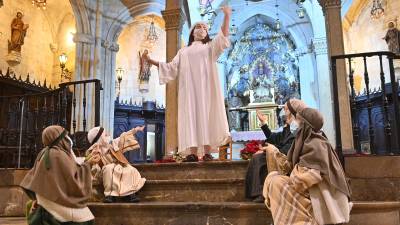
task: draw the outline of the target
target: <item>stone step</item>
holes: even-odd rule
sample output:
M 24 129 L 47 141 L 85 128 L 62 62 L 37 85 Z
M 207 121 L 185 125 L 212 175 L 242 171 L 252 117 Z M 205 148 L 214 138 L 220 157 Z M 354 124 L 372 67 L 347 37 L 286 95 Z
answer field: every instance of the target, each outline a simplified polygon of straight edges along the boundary
M 220 161 L 202 162 L 180 163 L 159 163 L 137 164 L 132 165 L 138 169 L 142 176 L 149 180 L 166 180 L 189 179 L 211 179 L 234 178 L 244 178 L 248 165 L 248 161 L 242 160 L 236 161 Z
M 142 201 L 152 201 L 175 202 L 183 202 L 187 201 L 192 202 L 206 201 L 213 202 L 222 202 L 245 201 L 244 186 L 244 179 L 238 178 L 228 178 L 226 179 L 196 179 L 174 180 L 150 180 L 146 181 L 145 185 L 140 191 L 139 195 Z M 96 190 L 94 197 L 91 201 L 100 201 L 104 198 L 103 191 L 101 186 L 95 186 Z
M 3 225 L 27 225 L 27 222 L 25 217 L 0 217 L 0 224 Z
M 272 224 L 272 219 L 270 213 L 266 208 L 264 204 L 260 204 L 247 202 L 231 202 L 221 203 L 199 202 L 146 202 L 148 203 L 126 204 L 114 204 L 94 203 L 88 204 L 96 218 L 95 225 L 129 225 L 133 224 L 138 225 L 220 225 L 230 224 L 237 225 L 268 225 Z M 347 225 L 400 225 L 400 202 L 354 202 L 350 221 Z M 26 221 L 24 217 L 0 217 L 0 224 L 5 225 L 25 225 Z
M 361 201 L 359 202 L 355 202 L 351 214 L 350 225 L 400 225 L 400 202 L 398 201 L 391 202 L 383 201 Z
M 179 180 L 158 180 L 148 181 L 140 193 L 144 201 L 162 201 L 183 202 L 187 201 L 196 202 L 200 201 L 217 202 L 245 201 L 244 186 L 244 179 L 236 178 L 228 178 L 226 179 L 201 179 Z
M 368 155 L 366 156 L 347 156 L 345 159 L 345 168 L 347 176 L 350 177 L 350 184 L 352 191 L 352 199 L 359 201 L 400 201 L 400 156 L 376 156 Z
M 89 205 L 96 218 L 96 225 L 107 225 L 112 224 L 127 225 L 132 224 L 139 225 L 143 224 L 150 225 L 215 225 L 231 224 L 240 225 L 267 225 L 272 224 L 272 219 L 270 213 L 264 204 L 260 204 L 248 202 L 225 202 L 221 203 L 207 202 L 148 202 L 136 204 L 113 204 L 93 203 Z M 349 225 L 400 225 L 399 213 L 400 207 L 400 202 L 355 202 L 353 208 L 351 218 Z
M 248 162 L 246 161 L 222 161 L 217 162 L 181 163 L 152 164 L 135 165 L 148 180 L 141 193 L 140 196 L 144 202 L 165 201 L 171 202 L 190 201 L 194 202 L 203 201 L 208 201 L 212 202 L 221 201 L 225 202 L 240 201 L 244 201 L 244 178 Z M 346 157 L 346 173 L 351 179 L 350 183 L 352 188 L 352 199 L 356 201 L 400 201 L 400 156 L 373 156 L 367 157 L 363 157 Z M 23 192 L 18 186 L 22 179 L 26 174 L 28 170 L 0 169 L 0 216 L 18 216 L 23 215 L 25 202 L 27 198 Z
M 133 224 L 138 225 L 215 225 L 235 224 L 236 225 L 261 225 L 272 224 L 272 219 L 268 210 L 263 204 L 259 204 L 247 202 L 226 202 L 222 203 L 208 202 L 145 202 L 147 203 L 129 204 L 114 204 L 94 203 L 89 206 L 96 218 L 96 225 L 108 225 L 112 224 L 125 225 L 129 225 Z

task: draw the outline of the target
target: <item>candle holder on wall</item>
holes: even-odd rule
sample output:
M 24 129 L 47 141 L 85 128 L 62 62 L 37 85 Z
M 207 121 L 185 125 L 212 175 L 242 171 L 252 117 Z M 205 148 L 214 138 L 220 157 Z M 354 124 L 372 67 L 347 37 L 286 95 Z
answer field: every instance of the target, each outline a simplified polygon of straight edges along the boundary
M 68 55 L 67 57 L 66 53 L 62 53 L 59 57 L 60 67 L 61 68 L 60 83 L 61 83 L 65 80 L 71 81 L 72 77 L 72 72 L 71 72 L 67 69 L 66 68 L 66 64 L 68 59 Z

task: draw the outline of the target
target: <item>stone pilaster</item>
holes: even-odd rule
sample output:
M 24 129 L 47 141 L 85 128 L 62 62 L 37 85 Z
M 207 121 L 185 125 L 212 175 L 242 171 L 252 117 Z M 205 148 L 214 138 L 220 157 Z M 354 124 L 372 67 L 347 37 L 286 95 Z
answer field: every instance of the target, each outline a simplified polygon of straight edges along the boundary
M 74 36 L 73 40 L 76 44 L 76 61 L 75 68 L 76 80 L 82 80 L 89 79 L 93 77 L 92 61 L 91 59 L 93 54 L 95 40 L 93 36 L 89 34 L 80 33 L 76 33 Z
M 93 61 L 92 59 L 94 47 L 94 37 L 89 34 L 80 33 L 76 33 L 73 40 L 76 44 L 75 80 L 85 80 L 93 78 Z M 85 95 L 86 101 L 85 116 L 86 114 L 86 131 L 94 126 L 94 112 L 91 110 L 94 109 L 93 102 L 94 104 L 94 92 L 91 90 L 92 86 L 87 87 Z M 83 88 L 80 84 L 76 89 L 77 103 L 76 114 L 77 128 L 78 132 L 83 130 L 83 101 L 84 93 Z
M 103 66 L 98 78 L 102 81 L 103 89 L 101 93 L 101 109 L 100 107 L 101 112 L 100 116 L 102 125 L 111 135 L 113 135 L 114 125 L 114 117 L 115 85 L 115 80 L 116 74 L 115 76 L 116 60 L 116 54 L 119 50 L 119 46 L 116 42 L 106 41 L 103 40 L 101 44 L 102 50 L 102 54 Z
M 329 71 L 328 49 L 326 37 L 319 37 L 313 39 L 317 73 L 318 75 L 317 80 L 318 78 L 318 102 L 319 108 L 321 112 L 324 116 L 324 126 L 323 128 L 331 143 L 335 146 L 335 130 L 333 100 L 333 95 L 332 91 L 331 82 L 323 82 L 331 80 L 331 75 L 326 71 Z
M 341 132 L 342 146 L 343 150 L 351 150 L 354 148 L 353 142 L 352 127 L 350 105 L 349 98 L 349 94 L 346 69 L 345 68 L 345 60 L 337 60 L 337 83 L 339 96 L 338 97 L 338 102 L 333 103 L 339 105 Z M 327 38 L 328 48 L 328 54 L 329 56 L 345 54 L 344 49 L 344 43 L 342 26 L 341 11 L 341 0 L 319 0 L 320 3 L 323 9 L 324 14 L 326 23 Z
M 165 118 L 166 138 L 165 155 L 178 148 L 178 144 L 177 120 L 178 110 L 178 82 L 176 79 L 175 81 L 169 82 L 166 86 L 166 107 Z M 182 28 L 183 22 L 183 13 L 182 9 L 178 8 L 174 8 L 170 9 L 167 3 L 167 9 L 162 12 L 163 17 L 165 21 L 166 35 L 166 58 L 168 62 L 171 61 L 181 47 L 181 40 L 180 36 Z

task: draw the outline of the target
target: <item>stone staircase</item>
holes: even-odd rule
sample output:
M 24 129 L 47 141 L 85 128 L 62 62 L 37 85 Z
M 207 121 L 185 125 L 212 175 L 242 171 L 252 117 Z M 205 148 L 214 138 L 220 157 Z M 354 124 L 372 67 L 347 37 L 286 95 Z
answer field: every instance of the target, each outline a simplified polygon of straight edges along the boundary
M 244 197 L 244 175 L 247 168 L 247 161 L 217 161 L 217 162 L 149 164 L 137 165 L 135 166 L 147 180 L 145 187 L 140 192 L 141 202 L 136 204 L 119 203 L 111 204 L 106 204 L 99 202 L 93 202 L 88 205 L 96 217 L 96 224 L 105 225 L 152 225 L 222 225 L 227 224 L 250 225 L 267 225 L 272 224 L 272 218 L 264 204 L 258 204 L 247 201 Z M 351 180 L 354 205 L 350 225 L 400 225 L 400 219 L 399 213 L 400 207 L 400 157 L 392 156 L 388 157 L 346 157 L 346 170 Z M 17 185 L 23 177 L 26 172 L 25 170 L 0 170 L 0 216 L 23 216 L 23 206 L 26 199 Z M 7 224 L 6 221 L 15 221 L 11 224 L 24 224 L 22 219 L 17 223 L 14 218 L 0 218 L 0 224 Z

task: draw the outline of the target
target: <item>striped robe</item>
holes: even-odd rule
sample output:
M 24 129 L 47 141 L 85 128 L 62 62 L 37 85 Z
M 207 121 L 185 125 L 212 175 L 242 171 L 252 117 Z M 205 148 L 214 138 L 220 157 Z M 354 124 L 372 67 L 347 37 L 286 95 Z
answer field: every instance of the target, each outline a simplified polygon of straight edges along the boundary
M 290 177 L 281 175 L 276 171 L 269 173 L 265 181 L 263 193 L 265 199 L 265 203 L 271 212 L 275 225 L 318 225 L 317 221 L 314 218 L 311 201 L 307 189 L 313 185 L 318 183 L 323 180 L 318 171 L 313 169 L 309 169 L 304 167 L 296 166 L 291 173 Z
M 274 171 L 268 174 L 264 184 L 263 193 L 266 205 L 271 212 L 275 225 L 311 225 L 334 224 L 344 223 L 349 221 L 352 204 L 348 199 L 346 195 L 330 186 L 322 177 L 319 170 L 312 169 L 296 164 L 289 176 L 280 174 L 287 174 L 291 169 L 285 155 L 276 151 L 273 155 L 278 166 L 278 171 Z

